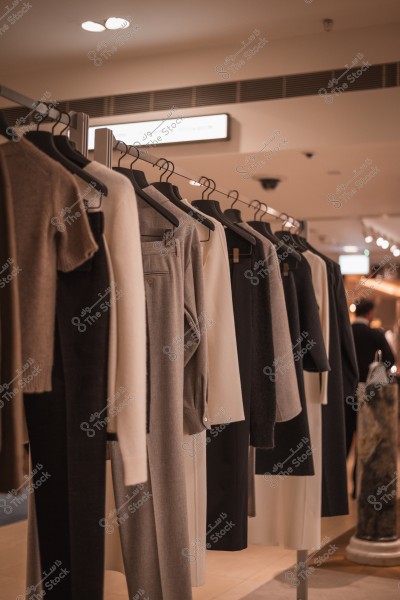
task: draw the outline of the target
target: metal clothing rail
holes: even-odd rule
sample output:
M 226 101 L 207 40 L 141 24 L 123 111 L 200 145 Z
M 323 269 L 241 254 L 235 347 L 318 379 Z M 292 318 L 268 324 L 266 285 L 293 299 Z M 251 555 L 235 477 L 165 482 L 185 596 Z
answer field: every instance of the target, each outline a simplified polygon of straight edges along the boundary
M 36 101 L 18 92 L 0 84 L 0 96 L 9 100 L 21 106 L 24 106 L 33 112 L 37 112 L 45 117 L 69 126 L 70 130 L 70 138 L 75 144 L 78 151 L 87 156 L 88 150 L 88 138 L 89 116 L 84 113 L 80 113 L 73 111 L 68 113 L 60 111 L 55 105 L 59 103 L 55 101 L 49 102 L 50 108 L 43 100 Z
M 124 143 L 116 140 L 111 129 L 105 128 L 100 128 L 95 130 L 95 142 L 94 159 L 109 167 L 112 167 L 112 154 L 114 149 L 125 153 L 135 158 L 138 158 L 155 166 L 160 163 L 162 157 L 152 155 L 142 146 L 128 146 Z M 302 223 L 285 213 L 268 206 L 266 210 L 262 203 L 259 210 L 282 221 L 291 227 L 300 228 Z M 190 174 L 180 167 L 176 171 L 175 166 L 171 170 L 170 165 L 166 165 L 161 168 L 166 172 L 179 176 L 189 181 L 193 181 L 203 186 L 205 185 L 199 181 L 201 178 Z M 217 188 L 211 190 L 220 194 L 226 197 L 256 209 L 258 207 L 249 203 L 252 201 L 246 201 L 240 198 L 236 198 L 229 193 Z

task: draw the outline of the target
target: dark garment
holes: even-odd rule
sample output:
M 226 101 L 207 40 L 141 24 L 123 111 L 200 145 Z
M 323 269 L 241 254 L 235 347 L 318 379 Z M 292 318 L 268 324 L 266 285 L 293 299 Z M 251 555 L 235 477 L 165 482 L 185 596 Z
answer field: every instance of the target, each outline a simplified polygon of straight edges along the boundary
M 250 276 L 255 261 L 263 260 L 262 242 L 258 242 L 250 257 L 243 254 L 249 254 L 248 243 L 243 249 L 243 242 L 227 230 L 227 239 L 230 258 L 232 292 L 239 365 L 245 417 L 245 421 L 230 424 L 213 438 L 212 444 L 207 445 L 207 523 L 213 525 L 223 512 L 227 515 L 226 519 L 236 524 L 226 534 L 211 545 L 211 549 L 235 551 L 245 549 L 247 545 L 248 505 L 248 464 L 249 440 L 252 445 L 264 447 L 272 447 L 274 442 L 273 436 L 276 406 L 275 397 L 275 385 L 271 378 L 264 375 L 263 368 L 267 365 L 272 365 L 274 358 L 268 278 L 259 279 L 259 285 L 252 285 Z M 235 247 L 240 247 L 239 262 L 234 262 L 233 251 Z
M 302 410 L 295 418 L 283 423 L 275 423 L 275 448 L 268 450 L 257 450 L 256 457 L 256 474 L 271 474 L 278 475 L 284 472 L 294 476 L 305 475 L 315 475 L 312 453 L 291 472 L 288 468 L 288 460 L 292 452 L 292 448 L 304 438 L 310 441 L 310 434 L 308 421 L 301 350 L 301 343 L 299 339 L 303 341 L 301 334 L 304 330 L 300 321 L 299 306 L 293 272 L 284 268 L 284 274 L 282 278 L 294 357 L 296 373 Z M 289 260 L 282 264 L 289 264 Z M 278 463 L 283 464 L 280 469 Z
M 99 251 L 88 261 L 73 272 L 58 274 L 57 287 L 54 363 L 52 375 L 52 391 L 39 394 L 25 394 L 24 398 L 33 468 L 44 465 L 33 478 L 35 484 L 46 474 L 45 479 L 35 491 L 35 499 L 40 553 L 41 571 L 46 572 L 59 560 L 61 564 L 53 573 L 55 578 L 63 568 L 68 572 L 51 590 L 45 587 L 46 597 L 62 600 L 103 600 L 104 548 L 104 530 L 99 524 L 105 513 L 105 471 L 107 424 L 107 379 L 109 311 L 100 307 L 98 297 L 106 294 L 109 280 L 103 237 L 103 213 L 89 214 L 89 220 Z M 82 309 L 96 306 L 95 311 L 85 313 L 91 315 L 98 311 L 102 315 L 90 324 L 85 324 L 81 315 Z
M 317 254 L 325 260 L 327 267 L 329 302 L 329 358 L 331 369 L 328 375 L 328 404 L 322 406 L 322 516 L 336 516 L 348 514 L 348 507 L 346 434 L 343 381 L 342 358 L 335 289 L 335 280 L 334 263 L 322 255 Z
M 364 323 L 356 322 L 352 324 L 359 374 L 360 382 L 365 382 L 368 375 L 369 366 L 375 359 L 375 354 L 377 350 L 382 350 L 382 362 L 388 362 L 390 367 L 394 364 L 395 360 L 394 356 L 384 335 L 380 330 L 371 328 Z
M 342 275 L 339 264 L 332 262 L 334 270 L 335 280 L 335 293 L 341 348 L 343 383 L 343 389 L 344 397 L 351 396 L 355 396 L 359 379 L 359 375 L 355 348 L 354 339 L 350 322 L 347 302 Z
M 291 257 L 290 262 L 295 283 L 297 296 L 301 331 L 308 332 L 309 335 L 302 342 L 302 348 L 306 347 L 308 340 L 312 340 L 316 343 L 303 355 L 303 369 L 312 372 L 322 372 L 329 371 L 330 367 L 326 348 L 322 332 L 318 306 L 313 284 L 311 268 L 307 260 L 303 258 L 299 263 Z M 280 237 L 280 233 L 284 234 L 284 232 L 277 232 L 277 236 Z M 277 253 L 281 255 L 281 249 Z
M 324 260 L 327 268 L 329 303 L 329 361 L 331 369 L 328 375 L 328 404 L 322 406 L 322 516 L 336 516 L 348 514 L 348 499 L 346 459 L 347 455 L 346 438 L 346 424 L 344 402 L 344 382 L 343 369 L 346 368 L 346 387 L 351 386 L 354 381 L 355 360 L 354 347 L 350 334 L 350 323 L 346 304 L 342 278 L 339 265 L 310 246 L 311 251 Z

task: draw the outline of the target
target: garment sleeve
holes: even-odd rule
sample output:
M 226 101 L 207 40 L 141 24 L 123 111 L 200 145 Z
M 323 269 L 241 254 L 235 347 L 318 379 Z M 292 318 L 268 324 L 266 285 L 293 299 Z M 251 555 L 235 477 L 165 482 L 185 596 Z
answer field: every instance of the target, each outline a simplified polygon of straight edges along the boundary
M 341 344 L 342 366 L 343 375 L 344 397 L 353 396 L 355 397 L 359 379 L 359 374 L 353 334 L 349 317 L 346 296 L 343 282 L 343 278 L 338 264 L 334 264 L 335 274 L 335 290 L 340 338 Z
M 190 256 L 186 258 L 186 262 L 184 274 L 184 330 L 185 334 L 184 375 L 184 433 L 195 434 L 200 432 L 210 425 L 206 416 L 207 380 L 207 329 L 213 327 L 214 323 L 205 310 L 205 304 L 201 249 L 197 231 L 193 229 Z
M 270 283 L 268 277 L 260 277 L 257 285 L 252 285 L 248 279 L 243 285 L 251 285 L 252 309 L 252 334 L 251 365 L 252 370 L 251 381 L 250 416 L 250 445 L 259 448 L 274 448 L 274 431 L 276 419 L 276 380 L 274 362 L 275 351 L 273 338 Z M 265 255 L 260 246 L 257 251 L 261 253 L 259 257 L 265 262 Z
M 91 231 L 85 207 L 77 186 L 71 176 L 67 173 L 57 174 L 57 178 L 61 177 L 62 181 L 57 181 L 53 191 L 53 213 L 51 217 L 49 227 L 54 230 L 57 249 L 57 269 L 65 272 L 72 271 L 92 257 L 98 248 Z
M 109 399 L 109 404 L 115 404 L 116 416 L 116 426 L 124 467 L 124 477 L 125 485 L 133 485 L 147 481 L 146 416 L 146 320 L 144 280 L 138 214 L 135 195 L 129 180 L 121 182 L 116 194 L 105 208 L 105 234 L 111 259 L 117 300 L 115 305 L 116 323 L 116 354 L 115 381 L 109 385 L 109 389 L 114 389 L 115 396 Z
M 329 349 L 329 297 L 328 286 L 327 267 L 323 260 L 316 256 L 315 257 L 314 262 L 317 262 L 316 268 L 312 269 L 312 273 L 313 283 L 316 294 L 322 331 L 325 348 Z M 328 404 L 328 370 L 321 373 L 320 400 L 321 404 Z
M 321 323 L 319 316 L 319 309 L 312 280 L 311 268 L 306 258 L 303 258 L 301 263 L 293 271 L 296 283 L 296 288 L 298 299 L 299 315 L 301 332 L 303 340 L 301 344 L 302 348 L 306 350 L 303 356 L 303 370 L 311 372 L 322 372 L 330 370 L 326 347 L 325 346 Z
M 207 330 L 208 344 L 208 377 L 207 418 L 212 425 L 225 424 L 244 420 L 244 414 L 234 318 L 229 261 L 226 245 L 225 234 L 221 227 L 221 232 L 218 228 L 210 235 L 215 236 L 204 267 L 205 293 L 207 312 L 214 325 Z
M 276 383 L 276 422 L 282 422 L 289 421 L 301 412 L 300 396 L 296 374 L 293 350 L 290 333 L 285 298 L 278 257 L 275 248 L 271 245 L 266 251 L 268 258 L 268 271 L 271 291 L 272 325 L 275 356 L 274 360 Z

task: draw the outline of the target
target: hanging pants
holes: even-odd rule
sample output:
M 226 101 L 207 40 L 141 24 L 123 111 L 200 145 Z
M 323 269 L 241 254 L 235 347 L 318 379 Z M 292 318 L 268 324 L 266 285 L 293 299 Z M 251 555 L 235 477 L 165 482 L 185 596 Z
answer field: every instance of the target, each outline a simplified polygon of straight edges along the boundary
M 104 419 L 107 415 L 107 379 L 109 311 L 105 303 L 109 298 L 107 291 L 109 280 L 103 237 L 103 213 L 89 213 L 89 220 L 99 251 L 89 260 L 73 272 L 58 274 L 57 288 L 54 361 L 52 377 L 52 391 L 39 394 L 24 394 L 32 467 L 42 466 L 33 478 L 40 560 L 41 578 L 57 565 L 53 572 L 42 584 L 47 599 L 68 600 L 102 600 L 104 572 L 104 529 L 99 525 L 105 511 L 105 471 L 107 428 Z M 81 315 L 82 309 L 93 307 L 86 315 L 101 314 L 96 320 Z M 103 304 L 98 299 L 105 295 Z
M 149 352 L 150 425 L 147 440 L 149 475 L 146 483 L 128 487 L 124 487 L 122 459 L 117 441 L 112 443 L 110 449 L 116 508 L 116 512 L 106 516 L 106 527 L 110 528 L 110 534 L 118 526 L 121 539 L 123 559 L 130 599 L 141 590 L 152 600 L 192 600 L 190 566 L 186 554 L 189 544 L 184 463 L 183 458 L 183 412 L 184 356 L 183 348 L 175 343 L 176 339 L 184 337 L 185 324 L 184 285 L 180 245 L 177 239 L 175 244 L 162 250 L 152 242 L 142 242 L 142 249 L 145 283 Z

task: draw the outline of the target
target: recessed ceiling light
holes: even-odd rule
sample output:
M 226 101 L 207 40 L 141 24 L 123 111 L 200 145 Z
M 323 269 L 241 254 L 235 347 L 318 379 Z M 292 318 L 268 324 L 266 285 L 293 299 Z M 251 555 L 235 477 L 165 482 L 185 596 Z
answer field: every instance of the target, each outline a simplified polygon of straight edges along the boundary
M 393 255 L 396 257 L 400 256 L 400 249 L 396 249 L 393 251 Z
M 100 23 L 95 22 L 91 21 L 86 21 L 81 24 L 81 27 L 85 30 L 91 32 L 101 32 L 106 30 L 105 26 Z
M 128 20 L 123 18 L 111 17 L 112 18 L 108 18 L 105 22 L 105 26 L 107 29 L 114 30 L 127 28 L 130 24 Z
M 365 242 L 367 243 L 371 243 L 373 241 L 373 237 L 370 235 L 366 235 L 365 238 Z
M 381 245 L 381 246 L 383 249 L 387 249 L 389 246 L 389 241 L 387 240 L 383 240 L 383 241 Z
M 376 245 L 381 246 L 382 246 L 384 239 L 382 237 L 378 237 L 376 241 Z
M 347 253 L 353 253 L 358 251 L 358 247 L 356 246 L 343 246 L 343 251 Z
M 355 312 L 356 310 L 356 305 L 353 303 L 352 303 L 349 308 L 351 312 Z

